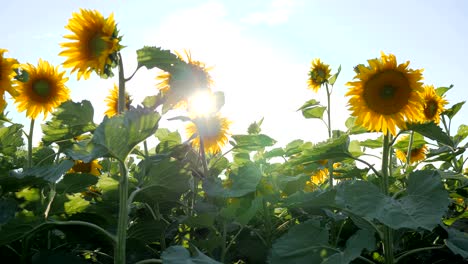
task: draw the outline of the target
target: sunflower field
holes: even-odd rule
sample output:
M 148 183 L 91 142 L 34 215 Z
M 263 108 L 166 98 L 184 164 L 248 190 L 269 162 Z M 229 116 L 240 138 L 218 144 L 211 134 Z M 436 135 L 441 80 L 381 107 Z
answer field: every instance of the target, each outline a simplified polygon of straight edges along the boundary
M 39 60 L 37 64 L 19 62 L 0 46 L 0 108 L 5 110 L 8 94 L 19 112 L 24 112 L 30 121 L 30 127 L 17 123 L 3 111 L 0 120 L 0 254 L 2 263 L 318 263 L 326 264 L 353 263 L 468 263 L 468 171 L 466 161 L 468 126 L 451 127 L 452 121 L 465 102 L 448 102 L 444 95 L 456 89 L 451 86 L 437 88 L 422 82 L 422 70 L 411 68 L 409 61 L 401 62 L 392 54 L 383 54 L 351 69 L 356 75 L 346 85 L 350 116 L 346 122 L 347 131 L 335 130 L 331 119 L 333 87 L 342 68 L 335 72 L 319 59 L 312 60 L 307 84 L 313 93 L 326 93 L 328 100 L 324 105 L 314 99 L 307 100 L 298 110 L 306 119 L 321 119 L 328 129 L 328 141 L 310 142 L 298 139 L 279 147 L 275 140 L 261 131 L 262 119 L 252 123 L 243 134 L 230 134 L 231 121 L 219 112 L 224 103 L 224 93 L 212 90 L 213 81 L 206 64 L 193 59 L 190 52 L 178 53 L 158 47 L 145 46 L 136 51 L 138 68 L 161 70 L 153 85 L 159 88 L 140 102 L 133 102 L 124 85 L 136 75 L 124 71 L 125 62 L 120 53 L 122 38 L 112 14 L 106 17 L 96 10 L 82 9 L 72 15 L 66 28 L 69 32 L 61 46 L 62 67 L 71 69 L 70 74 L 45 60 Z M 66 83 L 70 76 L 84 82 L 94 73 L 103 78 L 115 78 L 117 84 L 105 100 L 108 108 L 101 123 L 94 123 L 94 106 L 87 100 L 73 101 Z M 185 113 L 169 119 L 187 123 L 185 134 L 160 126 L 160 121 L 175 110 Z M 213 108 L 200 113 L 194 97 L 201 94 L 215 102 Z M 40 126 L 43 134 L 39 143 L 33 142 L 33 126 Z

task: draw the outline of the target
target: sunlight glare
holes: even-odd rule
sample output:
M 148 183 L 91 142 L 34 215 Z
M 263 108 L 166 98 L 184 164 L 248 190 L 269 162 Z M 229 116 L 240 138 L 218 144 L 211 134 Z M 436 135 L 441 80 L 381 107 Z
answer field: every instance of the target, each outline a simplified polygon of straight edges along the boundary
M 202 91 L 204 92 L 199 92 L 192 96 L 189 100 L 188 108 L 190 112 L 198 116 L 201 116 L 208 115 L 216 110 L 216 102 L 215 97 L 211 92 L 207 91 Z

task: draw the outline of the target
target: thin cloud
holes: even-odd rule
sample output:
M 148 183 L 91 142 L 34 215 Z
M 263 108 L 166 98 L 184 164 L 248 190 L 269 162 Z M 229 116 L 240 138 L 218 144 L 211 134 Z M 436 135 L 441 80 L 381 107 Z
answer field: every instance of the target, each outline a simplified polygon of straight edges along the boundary
M 266 10 L 252 13 L 241 20 L 248 24 L 259 24 L 276 25 L 281 24 L 287 22 L 290 17 L 293 13 L 297 5 L 297 2 L 293 0 L 273 0 L 269 6 Z

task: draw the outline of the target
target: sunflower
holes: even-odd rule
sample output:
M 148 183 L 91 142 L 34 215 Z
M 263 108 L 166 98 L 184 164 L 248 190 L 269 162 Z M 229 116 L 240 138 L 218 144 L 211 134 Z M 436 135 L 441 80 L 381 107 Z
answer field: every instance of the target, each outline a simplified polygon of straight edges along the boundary
M 325 64 L 320 61 L 320 59 L 315 59 L 312 61 L 312 65 L 310 69 L 309 74 L 308 84 L 309 88 L 313 90 L 314 92 L 318 92 L 319 89 L 321 85 L 327 82 L 331 75 L 330 74 L 331 69 L 330 71 L 329 65 Z
M 421 145 L 423 146 L 413 148 L 411 149 L 410 158 L 410 164 L 420 161 L 424 160 L 426 158 L 426 154 L 428 149 L 426 145 Z M 395 154 L 398 159 L 404 163 L 408 162 L 407 161 L 407 152 L 404 150 L 396 149 L 396 150 Z
M 24 82 L 16 81 L 18 94 L 14 98 L 19 112 L 26 110 L 26 115 L 34 120 L 42 111 L 44 114 L 44 118 L 56 107 L 70 99 L 70 90 L 64 85 L 68 78 L 63 76 L 66 72 L 59 72 L 58 67 L 54 67 L 46 61 L 40 59 L 37 68 L 29 63 L 21 65 L 22 70 L 28 74 L 28 80 Z
M 424 96 L 423 94 L 424 102 L 424 113 L 425 121 L 434 121 L 434 123 L 439 124 L 440 122 L 440 114 L 445 110 L 444 107 L 448 102 L 443 98 L 441 96 L 437 95 L 433 86 L 431 85 L 425 85 L 424 88 Z
M 75 160 L 74 163 L 75 163 L 73 167 L 67 172 L 70 173 L 86 173 L 91 174 L 96 176 L 100 176 L 102 167 L 98 162 L 97 160 L 94 160 L 88 163 L 86 163 L 80 160 Z
M 108 109 L 106 110 L 105 114 L 110 118 L 118 114 L 118 96 L 119 90 L 116 84 L 114 84 L 114 88 L 110 90 L 110 94 L 106 97 L 105 102 L 107 102 Z M 125 93 L 125 110 L 128 110 L 132 101 L 128 93 Z
M 228 142 L 229 127 L 231 123 L 227 118 L 221 117 L 218 113 L 217 115 L 205 116 L 200 117 L 192 118 L 192 122 L 187 125 L 186 131 L 189 138 L 195 137 L 192 142 L 192 146 L 199 148 L 200 146 L 200 136 L 203 140 L 204 150 L 207 153 L 215 154 L 221 151 L 221 148 Z
M 190 52 L 185 50 L 184 52 L 187 59 L 185 61 L 183 56 L 180 53 L 176 52 L 177 56 L 182 60 L 186 62 L 188 66 L 187 71 L 182 71 L 179 73 L 173 74 L 166 72 L 161 73 L 155 78 L 158 82 L 157 87 L 164 96 L 169 95 L 174 103 L 175 107 L 185 107 L 187 103 L 187 98 L 198 90 L 205 90 L 210 89 L 214 82 L 213 81 L 209 73 L 212 67 L 206 67 L 204 63 L 192 59 Z
M 12 80 L 16 75 L 15 69 L 19 67 L 17 60 L 10 58 L 4 58 L 4 53 L 8 51 L 4 49 L 0 49 L 0 112 L 4 108 L 6 104 L 4 96 L 7 91 L 10 95 L 14 96 L 17 94 L 15 90 L 12 86 Z
M 306 182 L 305 190 L 310 191 L 311 191 L 315 190 L 317 186 L 319 186 L 327 180 L 329 176 L 329 172 L 328 168 L 324 168 L 318 170 L 310 176 L 310 180 Z M 328 162 L 328 160 L 321 160 L 317 162 L 324 167 Z M 338 162 L 333 164 L 333 168 L 335 169 L 341 167 L 341 163 Z M 335 175 L 339 175 L 339 173 L 332 173 Z
M 346 84 L 351 87 L 345 96 L 351 96 L 348 103 L 353 116 L 357 117 L 356 124 L 360 125 L 372 131 L 381 131 L 386 135 L 388 130 L 396 136 L 396 127 L 403 128 L 405 125 L 405 121 L 412 122 L 422 120 L 423 104 L 422 92 L 423 90 L 421 82 L 422 78 L 422 70 L 408 69 L 409 61 L 397 65 L 396 57 L 393 54 L 385 55 L 382 51 L 380 59 L 374 59 L 368 60 L 369 66 L 357 65 L 357 74 L 353 79 L 360 79 Z
M 65 28 L 71 31 L 74 34 L 63 36 L 67 39 L 72 40 L 72 42 L 61 43 L 60 46 L 66 49 L 58 54 L 69 58 L 63 64 L 64 67 L 73 68 L 71 72 L 78 71 L 77 76 L 79 81 L 82 75 L 87 80 L 93 70 L 100 76 L 112 76 L 110 69 L 117 62 L 116 54 L 122 47 L 119 43 L 122 38 L 117 36 L 118 32 L 116 28 L 116 24 L 112 13 L 108 18 L 104 18 L 98 11 L 92 10 L 80 9 L 80 13 L 74 13 L 68 24 Z

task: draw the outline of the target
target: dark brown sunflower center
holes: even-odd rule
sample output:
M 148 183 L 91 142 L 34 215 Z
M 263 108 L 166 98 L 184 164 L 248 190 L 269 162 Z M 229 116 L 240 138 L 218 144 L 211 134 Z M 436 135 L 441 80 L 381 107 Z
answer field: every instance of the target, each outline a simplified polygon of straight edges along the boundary
M 0 62 L 0 82 L 3 78 L 2 77 L 2 66 Z
M 78 162 L 80 163 L 76 163 L 72 168 L 75 172 L 88 173 L 90 173 L 92 168 L 91 163 L 92 162 L 87 163 L 83 162 Z
M 373 111 L 380 114 L 387 115 L 394 114 L 400 112 L 404 107 L 408 105 L 412 90 L 409 84 L 407 77 L 401 72 L 393 70 L 387 70 L 382 72 L 374 74 L 371 78 L 364 83 L 364 87 L 363 98 L 368 107 Z
M 92 57 L 98 57 L 106 50 L 108 46 L 107 42 L 103 39 L 101 34 L 97 34 L 91 38 L 89 42 L 89 51 Z
M 436 115 L 438 110 L 438 106 L 437 102 L 433 100 L 428 100 L 430 101 L 426 102 L 426 106 L 424 108 L 424 114 L 427 119 L 433 119 L 435 115 Z
M 47 97 L 49 94 L 50 90 L 50 86 L 47 80 L 44 80 L 42 79 L 35 82 L 34 81 L 33 88 L 34 92 L 38 95 L 42 97 Z

